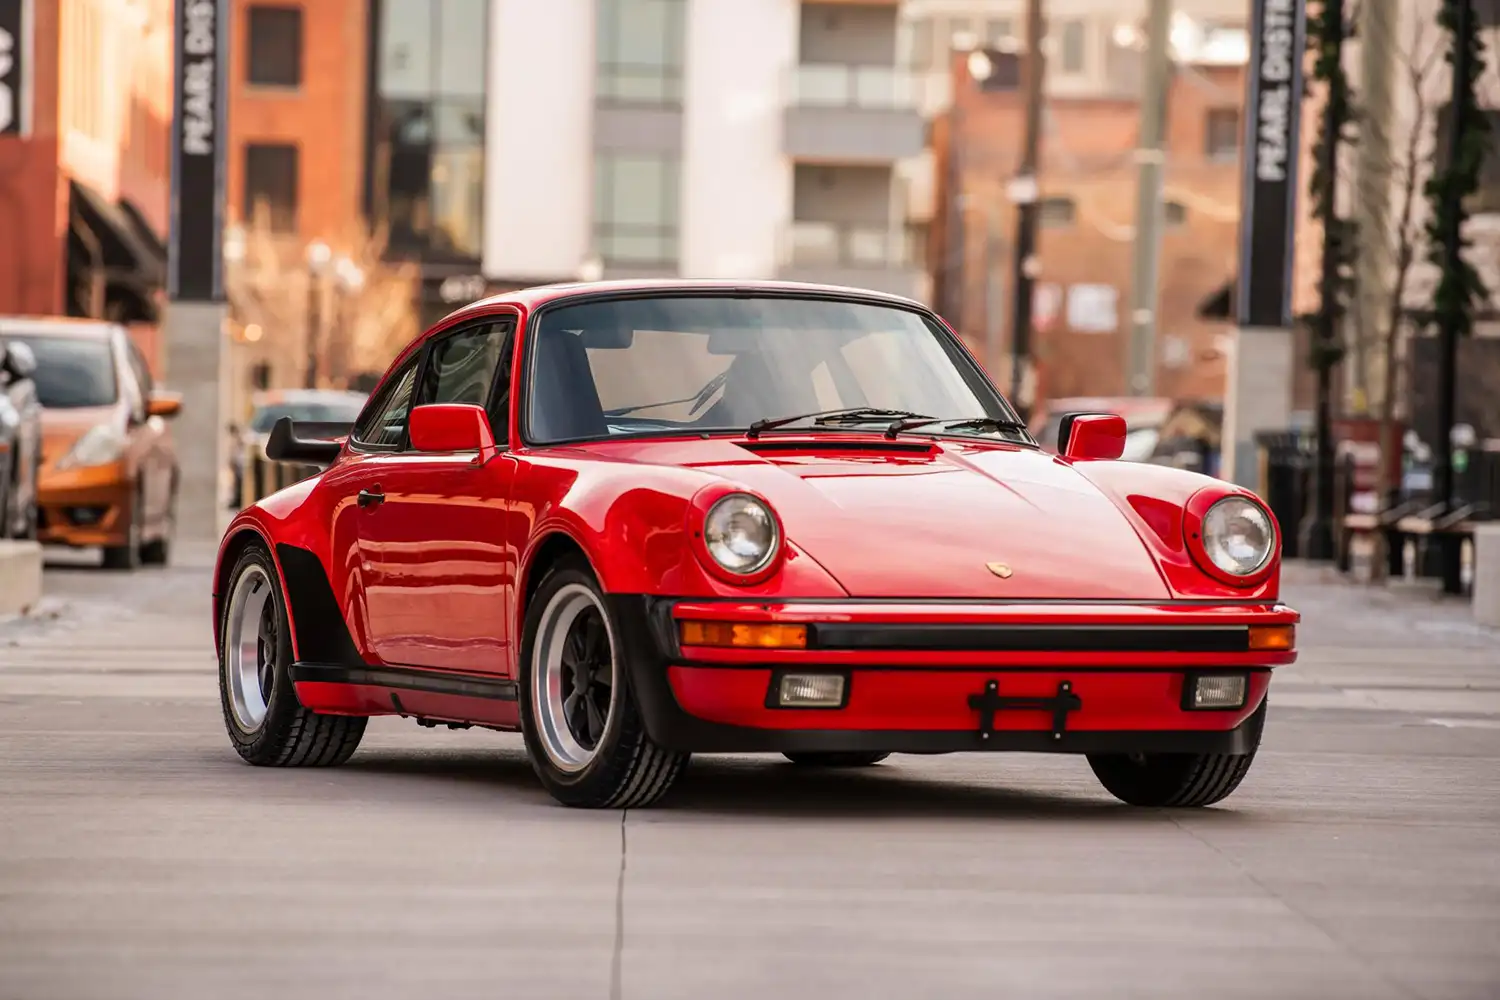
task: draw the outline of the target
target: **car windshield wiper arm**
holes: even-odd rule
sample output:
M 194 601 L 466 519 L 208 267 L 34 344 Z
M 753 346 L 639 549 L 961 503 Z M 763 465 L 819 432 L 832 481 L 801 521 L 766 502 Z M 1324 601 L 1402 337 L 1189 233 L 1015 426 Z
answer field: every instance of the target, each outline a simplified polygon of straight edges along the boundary
M 821 425 L 846 422 L 915 419 L 934 419 L 909 411 L 885 409 L 870 407 L 852 407 L 799 414 L 785 417 L 761 419 L 752 423 L 747 430 L 747 437 L 754 438 L 764 431 L 791 424 L 799 421 L 812 419 Z
M 1000 431 L 1025 431 L 1025 425 L 1017 421 L 989 417 L 967 418 L 938 418 L 916 417 L 909 419 L 900 419 L 892 421 L 885 430 L 885 437 L 893 439 L 901 432 L 930 424 L 942 424 L 944 430 L 953 429 L 988 429 Z

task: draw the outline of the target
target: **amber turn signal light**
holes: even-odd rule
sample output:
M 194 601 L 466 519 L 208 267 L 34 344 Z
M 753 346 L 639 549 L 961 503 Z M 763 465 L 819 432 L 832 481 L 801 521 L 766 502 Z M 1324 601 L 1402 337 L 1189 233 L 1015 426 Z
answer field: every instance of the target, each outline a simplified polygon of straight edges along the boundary
M 1295 625 L 1275 625 L 1273 626 L 1250 626 L 1249 631 L 1249 649 L 1253 651 L 1262 651 L 1289 652 L 1295 648 Z
M 769 623 L 744 623 L 685 621 L 680 623 L 680 636 L 682 645 L 747 648 L 806 649 L 807 631 L 805 626 Z

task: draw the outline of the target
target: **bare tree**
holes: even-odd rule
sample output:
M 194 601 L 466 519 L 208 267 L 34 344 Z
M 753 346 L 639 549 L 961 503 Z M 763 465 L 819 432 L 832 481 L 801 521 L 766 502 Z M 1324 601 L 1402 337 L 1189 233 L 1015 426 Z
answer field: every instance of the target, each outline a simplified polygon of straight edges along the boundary
M 416 305 L 417 276 L 414 266 L 384 261 L 385 235 L 381 230 L 359 229 L 329 243 L 324 261 L 310 261 L 308 243 L 274 231 L 267 211 L 259 206 L 239 245 L 226 255 L 226 287 L 232 319 L 243 329 L 254 327 L 268 357 L 274 359 L 276 382 L 344 388 L 360 372 L 382 372 L 399 349 L 419 332 Z
M 1435 116 L 1429 91 L 1431 76 L 1443 57 L 1442 45 L 1424 18 L 1416 18 L 1409 42 L 1397 52 L 1403 71 L 1402 83 L 1408 90 L 1413 109 L 1396 151 L 1392 143 L 1393 171 L 1396 175 L 1397 214 L 1389 228 L 1392 254 L 1392 275 L 1384 307 L 1382 386 L 1379 402 L 1380 456 L 1375 472 L 1375 495 L 1382 507 L 1394 484 L 1390 480 L 1392 460 L 1403 448 L 1395 421 L 1403 327 L 1407 292 L 1413 266 L 1424 256 L 1425 226 L 1418 213 L 1426 173 L 1436 148 Z M 1377 532 L 1371 571 L 1372 582 L 1384 581 L 1388 565 L 1385 535 Z

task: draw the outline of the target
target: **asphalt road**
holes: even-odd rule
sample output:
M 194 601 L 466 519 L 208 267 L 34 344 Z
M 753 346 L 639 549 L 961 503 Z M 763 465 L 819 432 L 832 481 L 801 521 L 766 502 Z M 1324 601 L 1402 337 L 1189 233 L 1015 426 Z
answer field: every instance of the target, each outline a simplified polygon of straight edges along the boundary
M 1252 775 L 1223 807 L 1198 811 L 1137 811 L 1113 803 L 1080 759 L 1021 756 L 900 757 L 859 775 L 798 772 L 776 758 L 700 758 L 666 806 L 623 814 L 557 808 L 535 782 L 515 736 L 422 730 L 406 720 L 376 720 L 357 756 L 341 770 L 271 771 L 241 765 L 226 742 L 217 704 L 204 563 L 120 575 L 84 568 L 48 570 L 48 592 L 65 603 L 41 620 L 0 625 L 0 1000 L 126 1000 L 438 997 L 531 998 L 1069 997 L 1350 999 L 1500 998 L 1500 635 L 1469 625 L 1464 608 L 1409 594 L 1371 596 L 1296 572 L 1287 597 L 1306 612 L 1302 661 L 1275 681 L 1266 742 Z

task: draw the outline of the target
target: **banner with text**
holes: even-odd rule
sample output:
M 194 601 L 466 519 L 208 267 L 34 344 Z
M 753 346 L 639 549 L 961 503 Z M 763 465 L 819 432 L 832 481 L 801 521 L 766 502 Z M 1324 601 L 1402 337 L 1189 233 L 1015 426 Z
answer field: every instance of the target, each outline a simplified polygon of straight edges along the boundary
M 32 0 L 0 0 L 0 135 L 28 135 L 31 130 L 30 116 L 32 100 L 33 36 Z
M 227 47 L 229 0 L 176 0 L 175 102 L 172 135 L 172 177 L 169 293 L 174 300 L 215 302 L 223 299 L 222 254 L 225 191 Z
M 1252 0 L 1251 42 L 1245 108 L 1239 261 L 1236 288 L 1236 321 L 1240 327 L 1284 328 L 1290 325 L 1303 72 L 1305 37 L 1305 9 L 1301 0 Z

